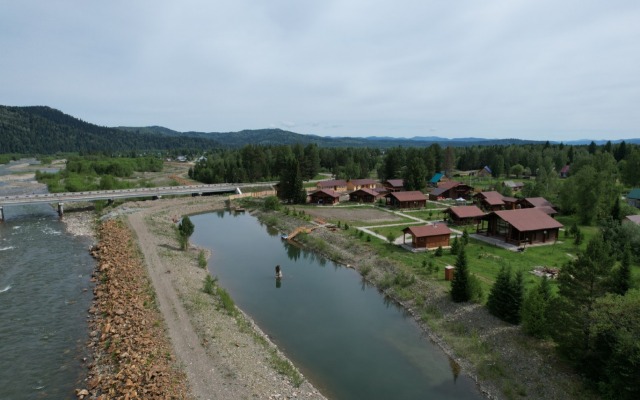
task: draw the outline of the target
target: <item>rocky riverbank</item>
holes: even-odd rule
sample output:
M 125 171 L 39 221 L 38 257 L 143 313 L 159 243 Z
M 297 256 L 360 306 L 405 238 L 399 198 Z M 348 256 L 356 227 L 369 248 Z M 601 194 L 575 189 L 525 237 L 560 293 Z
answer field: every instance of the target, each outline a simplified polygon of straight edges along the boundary
M 89 344 L 95 358 L 89 365 L 89 378 L 85 387 L 78 390 L 78 398 L 157 398 L 156 393 L 165 393 L 165 398 L 230 399 L 252 398 L 267 399 L 325 399 L 318 391 L 308 383 L 249 318 L 241 313 L 232 317 L 221 306 L 219 297 L 203 292 L 203 284 L 208 272 L 198 266 L 199 249 L 179 250 L 175 235 L 175 220 L 185 215 L 224 208 L 223 198 L 210 197 L 193 199 L 187 198 L 127 203 L 108 213 L 100 229 L 100 242 L 94 253 L 99 262 L 96 274 L 96 299 L 91 311 L 91 336 Z M 70 226 L 88 224 L 90 219 L 85 220 Z

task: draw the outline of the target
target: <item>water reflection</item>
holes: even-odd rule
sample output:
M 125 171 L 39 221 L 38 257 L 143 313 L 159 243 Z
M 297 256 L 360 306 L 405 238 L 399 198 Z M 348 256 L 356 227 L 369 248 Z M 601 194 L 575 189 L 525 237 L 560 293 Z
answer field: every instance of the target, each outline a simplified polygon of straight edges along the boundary
M 450 364 L 448 357 L 425 338 L 417 325 L 392 299 L 381 295 L 353 270 L 337 265 L 330 260 L 281 239 L 267 235 L 255 218 L 249 217 L 211 221 L 211 216 L 201 215 L 199 220 L 194 218 L 194 224 L 202 223 L 203 229 L 195 232 L 194 242 L 214 249 L 215 260 L 211 264 L 211 272 L 219 277 L 220 284 L 226 288 L 240 308 L 253 317 L 257 324 L 286 350 L 287 354 L 309 379 L 330 398 L 375 400 L 382 399 L 480 399 L 471 380 Z M 274 278 L 274 267 L 277 263 L 283 265 L 289 281 L 285 287 L 282 280 L 275 280 L 276 293 L 268 280 Z M 246 251 L 245 243 L 251 243 L 251 251 Z M 328 262 L 335 268 L 322 268 Z M 281 264 L 287 256 L 286 264 Z
M 453 358 L 449 357 L 449 364 L 452 372 L 454 383 L 456 382 L 461 371 L 461 367 L 460 366 Z

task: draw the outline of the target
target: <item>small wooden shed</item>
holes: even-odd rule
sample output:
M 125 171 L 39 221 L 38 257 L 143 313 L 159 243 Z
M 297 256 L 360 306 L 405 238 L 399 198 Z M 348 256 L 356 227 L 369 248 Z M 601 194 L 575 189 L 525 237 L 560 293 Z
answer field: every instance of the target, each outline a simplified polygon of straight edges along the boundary
M 403 243 L 406 244 L 406 235 L 408 234 L 412 236 L 412 240 L 411 244 L 413 248 L 419 248 L 434 249 L 441 246 L 444 247 L 449 246 L 449 240 L 452 232 L 446 224 L 441 223 L 439 224 L 432 224 L 421 226 L 411 226 L 403 229 Z
M 315 204 L 328 205 L 332 205 L 338 203 L 340 195 L 334 191 L 330 189 L 323 189 L 321 190 L 317 190 L 313 192 L 309 195 L 310 199 L 310 203 Z

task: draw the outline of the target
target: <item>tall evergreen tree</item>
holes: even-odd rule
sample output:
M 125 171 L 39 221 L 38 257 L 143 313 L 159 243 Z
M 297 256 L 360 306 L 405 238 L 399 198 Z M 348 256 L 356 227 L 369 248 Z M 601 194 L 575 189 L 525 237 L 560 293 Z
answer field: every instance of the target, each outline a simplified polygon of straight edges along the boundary
M 544 276 L 539 284 L 529 290 L 523 302 L 521 313 L 521 319 L 523 330 L 527 333 L 538 338 L 544 338 L 548 336 L 550 331 L 550 325 L 549 316 L 552 292 L 550 287 L 549 280 Z
M 523 292 L 522 273 L 518 272 L 515 277 L 512 277 L 511 268 L 503 266 L 500 271 L 492 288 L 487 303 L 487 307 L 492 314 L 509 323 L 516 324 L 520 323 L 521 308 L 523 300 Z
M 631 288 L 632 279 L 631 274 L 631 252 L 628 246 L 625 247 L 620 264 L 617 268 L 613 270 L 612 279 L 612 292 L 623 295 Z
M 302 175 L 301 175 L 299 163 L 295 157 L 288 157 L 285 163 L 285 167 L 281 173 L 280 186 L 280 194 L 282 199 L 289 203 L 302 204 L 306 202 L 306 193 L 303 187 Z
M 609 279 L 613 262 L 608 246 L 600 234 L 590 240 L 584 253 L 580 253 L 577 258 L 564 266 L 558 278 L 559 290 L 559 295 L 554 303 L 554 312 L 556 320 L 555 329 L 553 333 L 554 338 L 558 344 L 558 349 L 580 367 L 586 367 L 591 356 L 589 345 L 592 336 L 593 322 L 589 316 L 597 299 L 605 294 L 611 287 Z
M 464 302 L 469 301 L 470 297 L 469 278 L 469 272 L 467 264 L 466 253 L 465 249 L 462 245 L 458 251 L 454 274 L 451 285 L 451 294 L 453 302 Z

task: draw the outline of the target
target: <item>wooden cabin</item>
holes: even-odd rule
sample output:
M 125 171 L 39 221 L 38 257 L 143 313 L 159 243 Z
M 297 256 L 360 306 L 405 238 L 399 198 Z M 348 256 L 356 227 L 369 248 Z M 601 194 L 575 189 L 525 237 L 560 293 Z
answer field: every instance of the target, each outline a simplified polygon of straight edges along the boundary
M 404 189 L 404 180 L 402 179 L 390 179 L 383 182 L 383 186 L 385 187 L 388 192 L 394 192 L 403 191 Z
M 519 208 L 535 208 L 540 210 L 544 212 L 548 215 L 553 216 L 558 213 L 557 208 L 549 201 L 542 197 L 529 197 L 531 198 L 526 198 L 518 200 L 518 204 Z
M 408 234 L 412 236 L 411 244 L 413 248 L 435 249 L 441 246 L 445 247 L 449 246 L 451 231 L 446 224 L 440 223 L 441 224 L 436 224 L 420 226 L 411 226 L 403 229 L 403 243 L 406 244 L 406 235 Z
M 385 197 L 387 200 L 387 205 L 394 207 L 403 208 L 424 208 L 426 205 L 427 198 L 422 192 L 418 191 L 404 191 L 402 192 L 394 192 L 388 193 Z
M 429 194 L 429 200 L 436 201 L 450 198 L 451 199 L 459 199 L 457 198 L 469 199 L 472 191 L 474 191 L 472 187 L 463 183 L 455 181 L 451 181 L 447 182 L 444 182 L 438 185 L 438 187 L 432 190 Z
M 484 192 L 480 192 L 474 195 L 474 199 L 479 207 L 487 211 L 494 211 L 501 210 L 505 207 L 504 196 L 496 191 L 486 191 Z
M 445 214 L 448 214 L 451 223 L 458 225 L 465 225 L 476 224 L 480 222 L 485 213 L 476 206 L 472 205 L 470 206 L 459 206 L 451 207 L 444 211 Z
M 365 188 L 354 191 L 349 194 L 349 201 L 353 202 L 366 203 L 373 203 L 381 196 L 380 193 L 372 189 Z
M 512 193 L 517 193 L 523 189 L 524 188 L 524 184 L 523 182 L 507 180 L 508 181 L 503 181 L 503 187 L 507 187 L 511 189 Z
M 329 189 L 320 189 L 322 190 L 317 190 L 309 194 L 311 204 L 328 205 L 333 205 L 339 203 L 339 199 L 340 195 L 333 190 Z
M 344 180 L 326 180 L 324 181 L 320 181 L 316 183 L 316 188 L 319 190 L 329 189 L 338 192 L 347 192 L 347 182 Z
M 346 182 L 348 191 L 353 191 L 361 189 L 374 189 L 378 186 L 378 182 L 373 179 L 353 179 Z
M 498 237 L 506 242 L 520 246 L 524 244 L 554 243 L 559 237 L 559 230 L 563 225 L 539 209 L 533 208 L 524 208 L 522 209 L 493 211 L 483 217 L 481 225 L 478 229 L 478 233 L 484 233 L 488 236 Z

